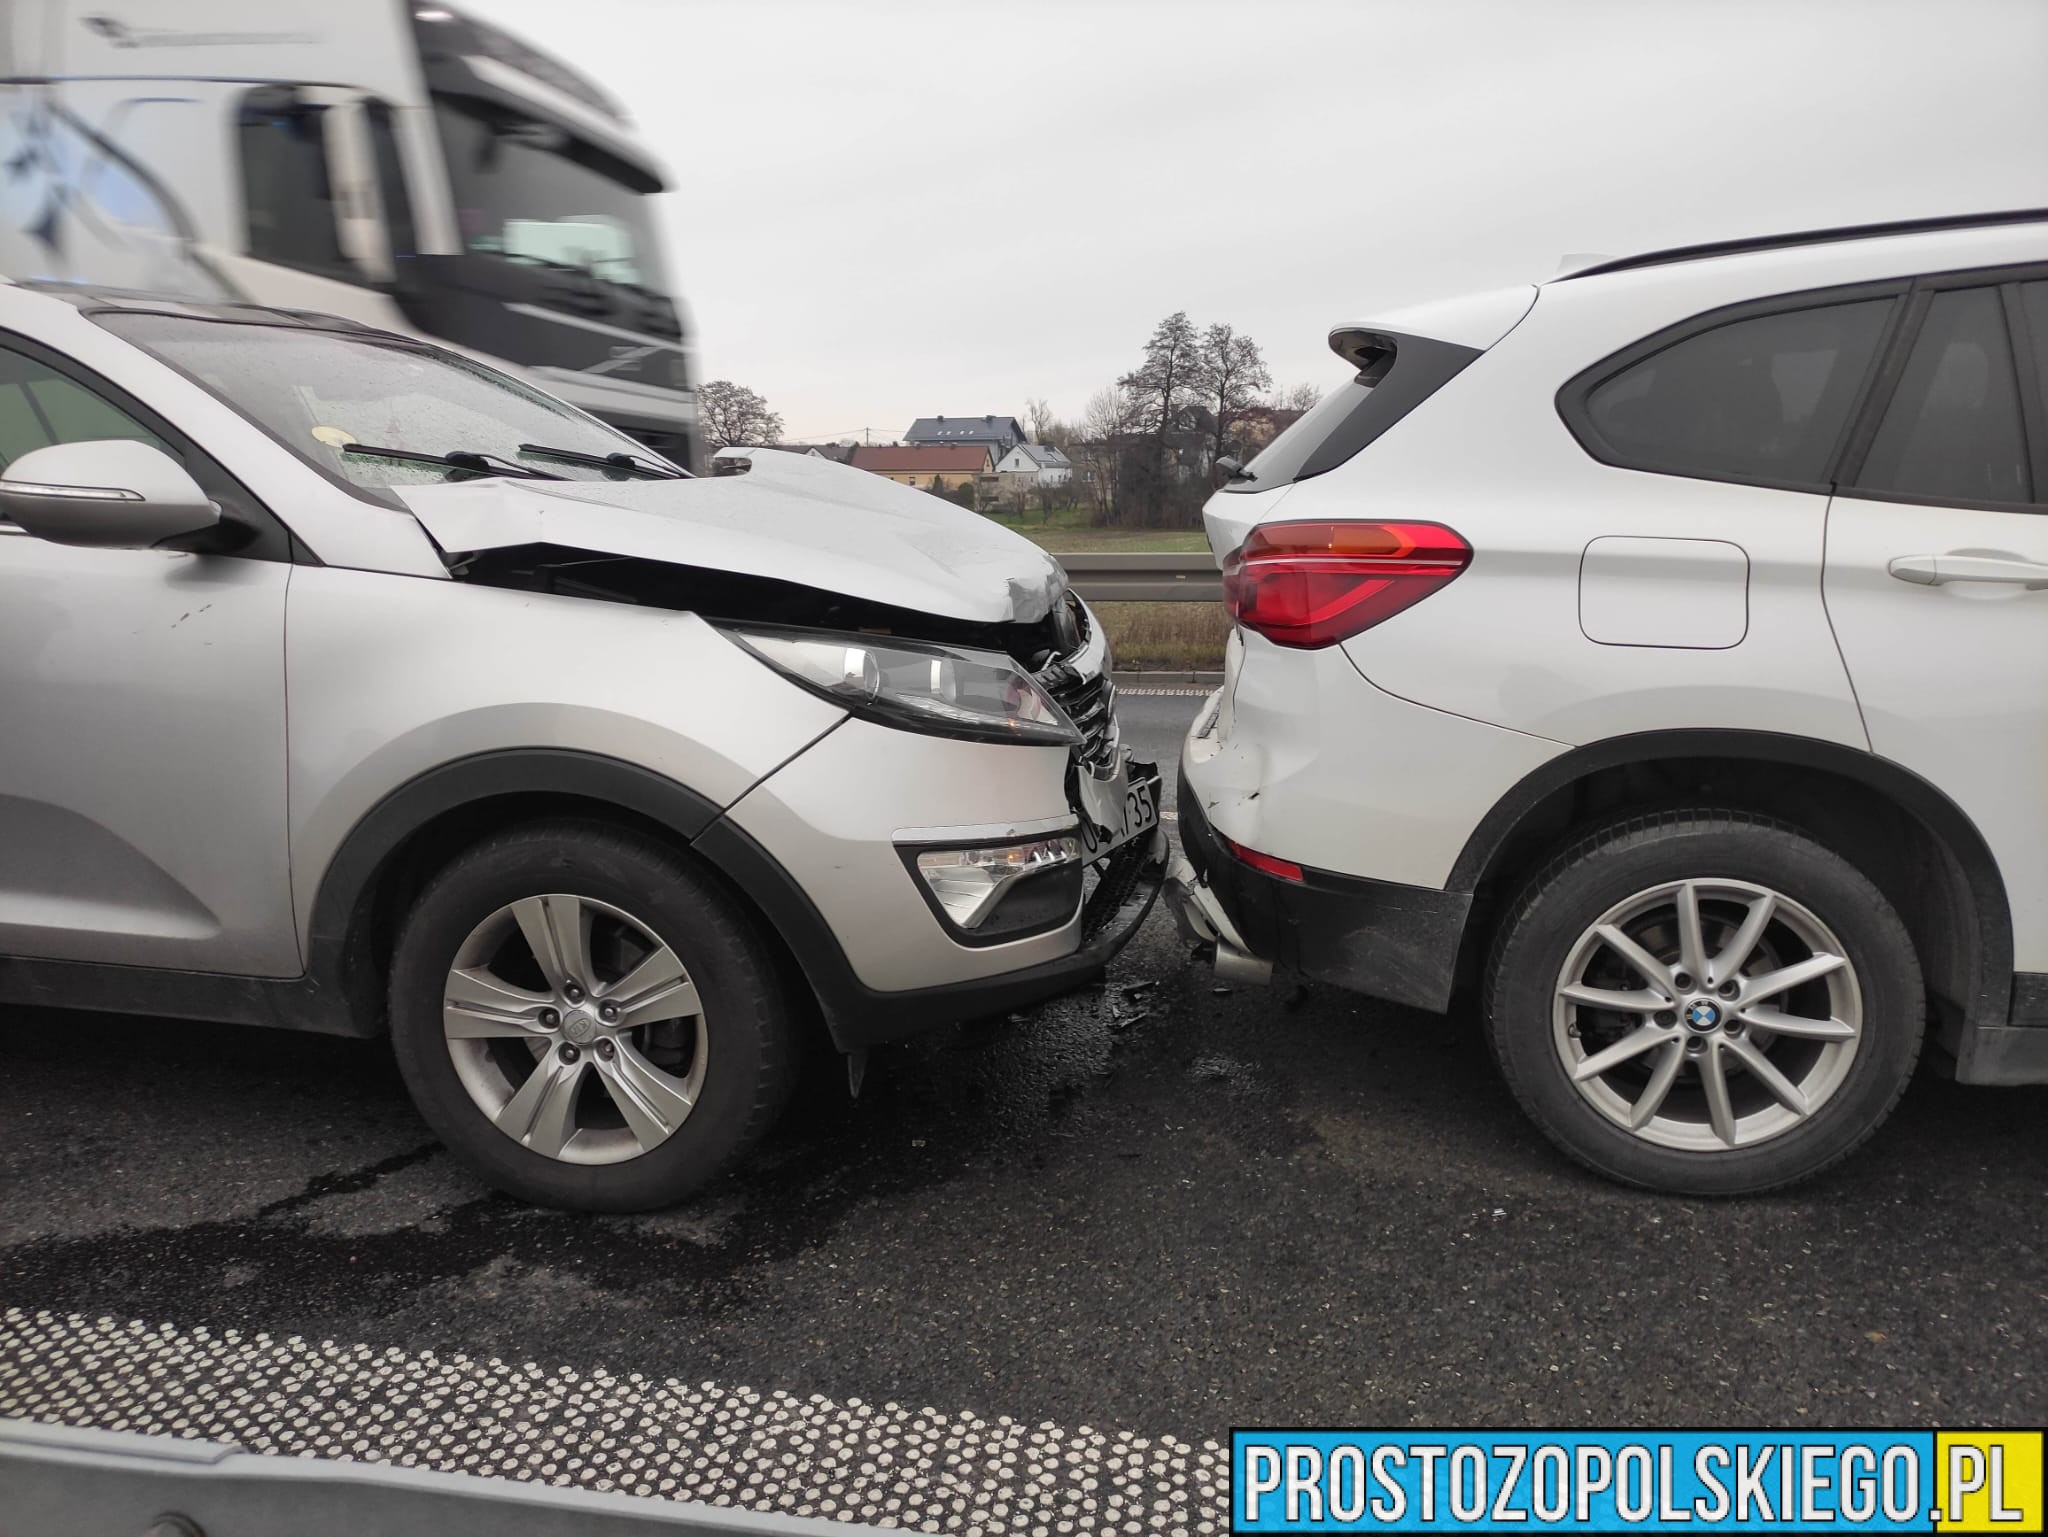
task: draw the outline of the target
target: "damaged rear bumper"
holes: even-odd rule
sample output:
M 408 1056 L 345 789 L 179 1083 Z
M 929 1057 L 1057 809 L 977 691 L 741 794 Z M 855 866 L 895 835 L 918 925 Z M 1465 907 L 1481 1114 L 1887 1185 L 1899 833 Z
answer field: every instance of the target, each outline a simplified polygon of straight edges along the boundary
M 1470 894 L 1380 882 L 1305 868 L 1299 883 L 1268 875 L 1231 858 L 1209 823 L 1184 763 L 1180 781 L 1177 830 L 1185 853 L 1173 871 L 1167 895 L 1184 933 L 1197 942 L 1215 945 L 1219 975 L 1257 982 L 1260 969 L 1277 967 L 1378 998 L 1441 1012 L 1449 1005 L 1472 898 Z

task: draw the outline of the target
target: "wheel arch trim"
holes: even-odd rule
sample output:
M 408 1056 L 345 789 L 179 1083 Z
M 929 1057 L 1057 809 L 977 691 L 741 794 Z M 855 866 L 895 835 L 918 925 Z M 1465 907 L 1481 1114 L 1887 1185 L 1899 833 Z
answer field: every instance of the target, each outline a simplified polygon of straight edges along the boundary
M 366 903 L 397 857 L 420 833 L 445 816 L 494 801 L 535 795 L 574 798 L 618 807 L 670 830 L 684 846 L 692 842 L 723 813 L 717 804 L 671 779 L 625 761 L 568 748 L 501 749 L 454 759 L 423 772 L 388 792 L 344 836 L 317 883 L 308 935 L 308 975 L 318 983 L 346 992 L 361 960 Z
M 467 807 L 514 796 L 559 796 L 609 804 L 663 828 L 753 909 L 790 956 L 817 1000 L 833 1042 L 848 1052 L 935 1025 L 1065 991 L 1101 969 L 1105 957 L 1089 947 L 1025 971 L 889 994 L 861 985 L 837 938 L 804 889 L 772 854 L 730 820 L 715 802 L 660 774 L 621 760 L 569 749 L 536 748 L 494 751 L 457 759 L 421 774 L 390 792 L 352 828 L 321 877 L 311 923 L 307 982 L 347 1034 L 377 1033 L 365 1020 L 381 1018 L 382 997 L 363 997 L 367 979 L 382 972 L 369 964 L 368 902 L 395 857 L 436 820 Z
M 1971 996 L 1965 1000 L 1965 1029 L 2004 1026 L 2012 1002 L 2014 949 L 2010 907 L 2004 880 L 1989 844 L 1968 814 L 1942 790 L 1910 769 L 1872 753 L 1817 739 L 1790 734 L 1728 729 L 1687 729 L 1628 734 L 1574 749 L 1540 764 L 1500 798 L 1472 832 L 1453 866 L 1445 889 L 1470 894 L 1494 871 L 1498 857 L 1529 815 L 1553 796 L 1602 771 L 1656 763 L 1724 759 L 1783 764 L 1840 776 L 1874 791 L 1924 827 L 1950 854 L 1960 872 L 1973 910 L 1961 930 L 1971 939 Z

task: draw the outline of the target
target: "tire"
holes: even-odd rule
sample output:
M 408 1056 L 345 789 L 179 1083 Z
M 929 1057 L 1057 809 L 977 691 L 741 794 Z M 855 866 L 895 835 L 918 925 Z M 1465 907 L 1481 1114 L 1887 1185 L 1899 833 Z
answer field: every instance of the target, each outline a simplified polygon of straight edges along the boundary
M 599 821 L 542 821 L 490 836 L 453 860 L 422 889 L 400 930 L 391 973 L 390 1025 L 401 1074 L 421 1114 L 454 1155 L 490 1184 L 528 1202 L 566 1209 L 625 1213 L 672 1205 L 733 1166 L 779 1116 L 798 1074 L 795 1016 L 766 941 L 739 904 L 681 854 Z
M 1537 1127 L 1571 1157 L 1613 1180 L 1669 1192 L 1713 1197 L 1758 1192 L 1808 1178 L 1849 1155 L 1883 1123 L 1912 1077 L 1925 1029 L 1925 997 L 1913 943 L 1895 910 L 1856 866 L 1791 826 L 1744 813 L 1702 807 L 1639 817 L 1585 835 L 1527 882 L 1511 905 L 1489 961 L 1484 1004 L 1492 1050 L 1510 1089 Z M 1685 970 L 1687 954 L 1708 973 L 1704 979 Z M 1596 932 L 1604 919 L 1623 945 Z M 1734 956 L 1754 926 L 1754 948 Z

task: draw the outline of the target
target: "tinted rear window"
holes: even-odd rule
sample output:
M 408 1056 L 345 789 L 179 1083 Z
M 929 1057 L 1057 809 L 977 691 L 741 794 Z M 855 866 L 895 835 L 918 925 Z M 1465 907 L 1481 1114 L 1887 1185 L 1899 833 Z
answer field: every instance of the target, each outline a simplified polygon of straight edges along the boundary
M 1572 424 L 1597 457 L 1626 467 L 1714 479 L 1814 484 L 1822 482 L 1873 360 L 1893 299 L 1881 298 L 1749 317 L 1686 336 L 1615 374 L 1586 393 L 1582 418 Z
M 1331 394 L 1274 439 L 1225 490 L 1256 493 L 1318 475 L 1345 462 L 1407 414 L 1480 354 L 1476 350 L 1428 338 L 1386 335 L 1375 338 L 1377 344 L 1354 379 Z

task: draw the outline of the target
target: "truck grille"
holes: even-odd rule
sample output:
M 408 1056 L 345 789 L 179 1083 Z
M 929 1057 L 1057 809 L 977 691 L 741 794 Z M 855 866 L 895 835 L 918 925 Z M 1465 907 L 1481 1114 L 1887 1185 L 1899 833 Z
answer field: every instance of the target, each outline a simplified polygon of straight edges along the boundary
M 1075 754 L 1080 764 L 1099 777 L 1107 777 L 1116 770 L 1120 744 L 1114 709 L 1115 686 L 1106 674 L 1083 677 L 1065 660 L 1054 662 L 1037 675 L 1039 681 L 1084 737 Z

